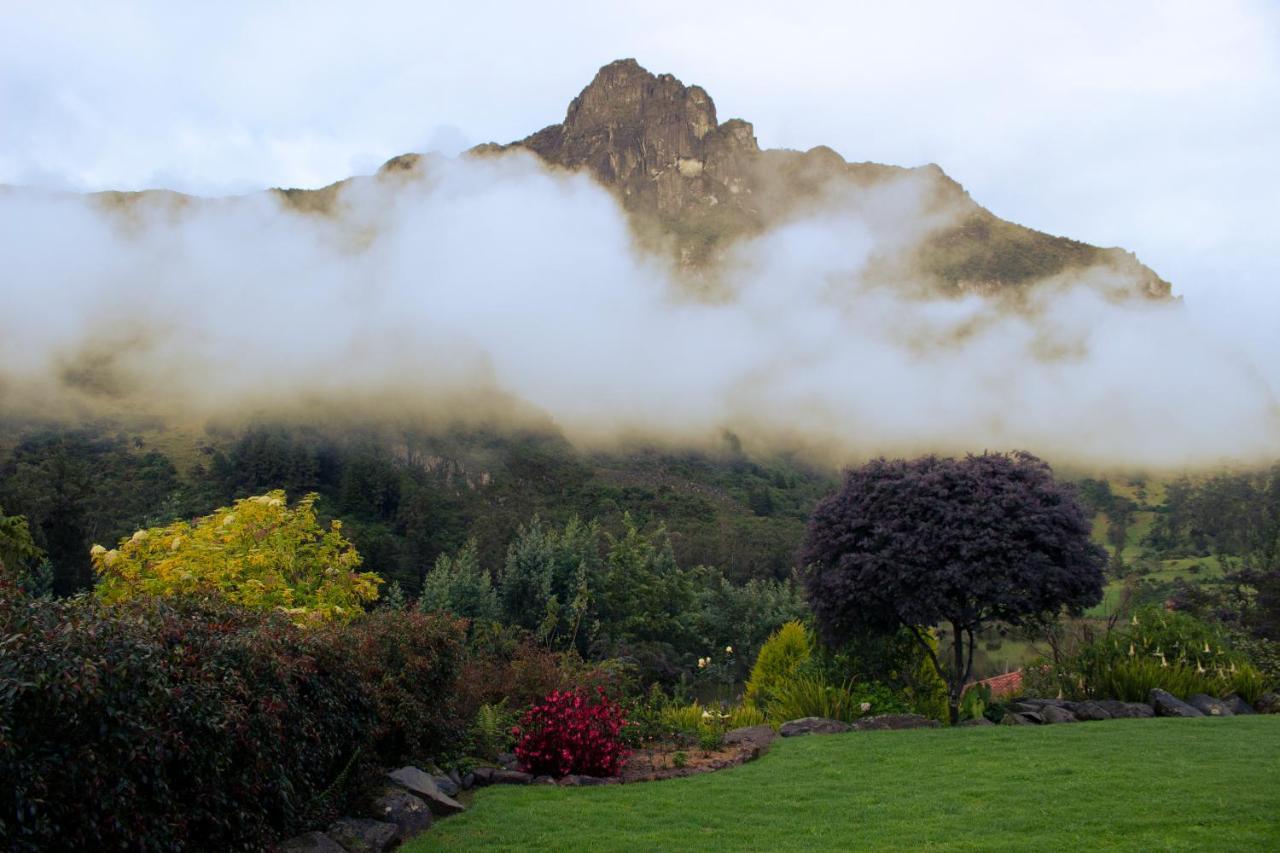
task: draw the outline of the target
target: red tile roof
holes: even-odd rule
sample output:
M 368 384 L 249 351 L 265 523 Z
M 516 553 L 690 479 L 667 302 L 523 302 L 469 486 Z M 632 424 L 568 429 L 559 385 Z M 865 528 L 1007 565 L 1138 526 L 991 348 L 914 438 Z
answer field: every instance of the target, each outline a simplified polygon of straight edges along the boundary
M 993 698 L 1016 694 L 1022 690 L 1022 669 L 972 683 L 966 687 L 982 684 L 989 686 Z

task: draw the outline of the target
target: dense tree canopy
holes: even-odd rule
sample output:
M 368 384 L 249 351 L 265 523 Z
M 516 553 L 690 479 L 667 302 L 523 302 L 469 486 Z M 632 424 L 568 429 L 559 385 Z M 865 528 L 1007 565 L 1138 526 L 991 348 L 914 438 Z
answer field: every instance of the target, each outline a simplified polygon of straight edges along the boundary
M 974 638 L 981 626 L 996 622 L 1015 626 L 1036 618 L 1052 618 L 1064 608 L 1077 612 L 1100 601 L 1106 553 L 1089 539 L 1091 522 L 1068 489 L 1055 482 L 1048 465 L 1028 453 L 974 455 L 961 459 L 926 457 L 912 461 L 879 459 L 847 473 L 842 489 L 816 507 L 801 553 L 808 598 L 823 638 L 839 644 L 872 630 L 893 630 L 902 625 L 916 632 L 923 644 L 928 626 L 950 626 L 954 662 L 946 667 L 930 652 L 936 668 L 947 681 L 954 715 L 971 669 Z

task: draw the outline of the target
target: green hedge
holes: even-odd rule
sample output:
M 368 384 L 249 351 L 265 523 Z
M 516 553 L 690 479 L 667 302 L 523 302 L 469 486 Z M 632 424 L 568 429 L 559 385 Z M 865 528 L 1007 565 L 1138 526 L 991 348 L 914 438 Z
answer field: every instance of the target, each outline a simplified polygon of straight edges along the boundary
M 84 598 L 68 601 L 13 599 L 0 602 L 0 827 L 0 848 L 18 850 L 69 849 L 99 850 L 260 849 L 276 838 L 317 825 L 357 797 L 374 766 L 401 745 L 415 750 L 436 746 L 449 731 L 450 713 L 431 704 L 459 669 L 450 649 L 461 646 L 461 626 L 451 620 L 376 612 L 343 629 L 301 630 L 279 615 L 214 603 L 143 600 L 109 609 Z M 432 689 L 423 700 L 406 700 L 407 677 L 420 678 Z M 405 674 L 384 669 L 408 663 Z

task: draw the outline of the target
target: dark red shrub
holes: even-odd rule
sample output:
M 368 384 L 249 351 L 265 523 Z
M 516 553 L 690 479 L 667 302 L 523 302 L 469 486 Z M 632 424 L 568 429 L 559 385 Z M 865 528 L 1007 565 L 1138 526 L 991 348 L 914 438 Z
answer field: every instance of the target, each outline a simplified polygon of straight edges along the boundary
M 348 624 L 333 624 L 321 630 L 328 641 L 350 655 L 358 674 L 363 693 L 371 700 L 377 717 L 371 742 L 376 759 L 387 766 L 438 758 L 456 745 L 465 727 L 458 707 L 457 696 L 465 649 L 466 622 L 445 614 L 428 614 L 384 608 L 375 610 Z
M 574 774 L 613 776 L 619 772 L 629 752 L 622 743 L 622 731 L 626 721 L 622 708 L 608 697 L 603 688 L 597 688 L 596 699 L 592 701 L 589 693 L 580 688 L 569 691 L 553 691 L 544 701 L 527 712 L 513 731 L 518 740 L 516 755 L 525 770 L 532 773 L 559 776 Z
M 212 602 L 138 600 L 110 609 L 89 600 L 0 600 L 0 832 L 0 850 L 94 850 L 261 849 L 273 838 L 317 825 L 351 804 L 372 757 L 367 745 L 376 718 L 349 654 L 317 632 L 298 629 L 285 616 Z

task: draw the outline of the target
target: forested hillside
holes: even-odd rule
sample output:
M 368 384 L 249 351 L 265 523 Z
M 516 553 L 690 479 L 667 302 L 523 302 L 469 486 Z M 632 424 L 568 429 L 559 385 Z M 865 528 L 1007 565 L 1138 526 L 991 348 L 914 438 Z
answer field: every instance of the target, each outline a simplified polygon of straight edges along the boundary
M 683 452 L 641 447 L 622 452 L 582 452 L 554 433 L 462 429 L 433 433 L 379 426 L 330 428 L 269 423 L 192 434 L 98 421 L 85 425 L 9 424 L 0 448 L 0 504 L 8 513 L 28 516 L 36 543 L 48 552 L 58 593 L 67 594 L 91 584 L 88 550 L 95 543 L 110 544 L 139 528 L 201 514 L 245 496 L 282 488 L 292 497 L 318 492 L 321 516 L 341 518 L 369 568 L 414 596 L 438 557 L 476 538 L 481 563 L 498 570 L 518 527 L 536 516 L 558 526 L 573 517 L 598 520 L 606 531 L 620 532 L 625 513 L 644 531 L 665 525 L 680 564 L 716 566 L 733 582 L 788 578 L 809 507 L 835 483 L 836 473 L 782 455 L 758 460 L 743 453 L 731 433 L 713 450 Z

